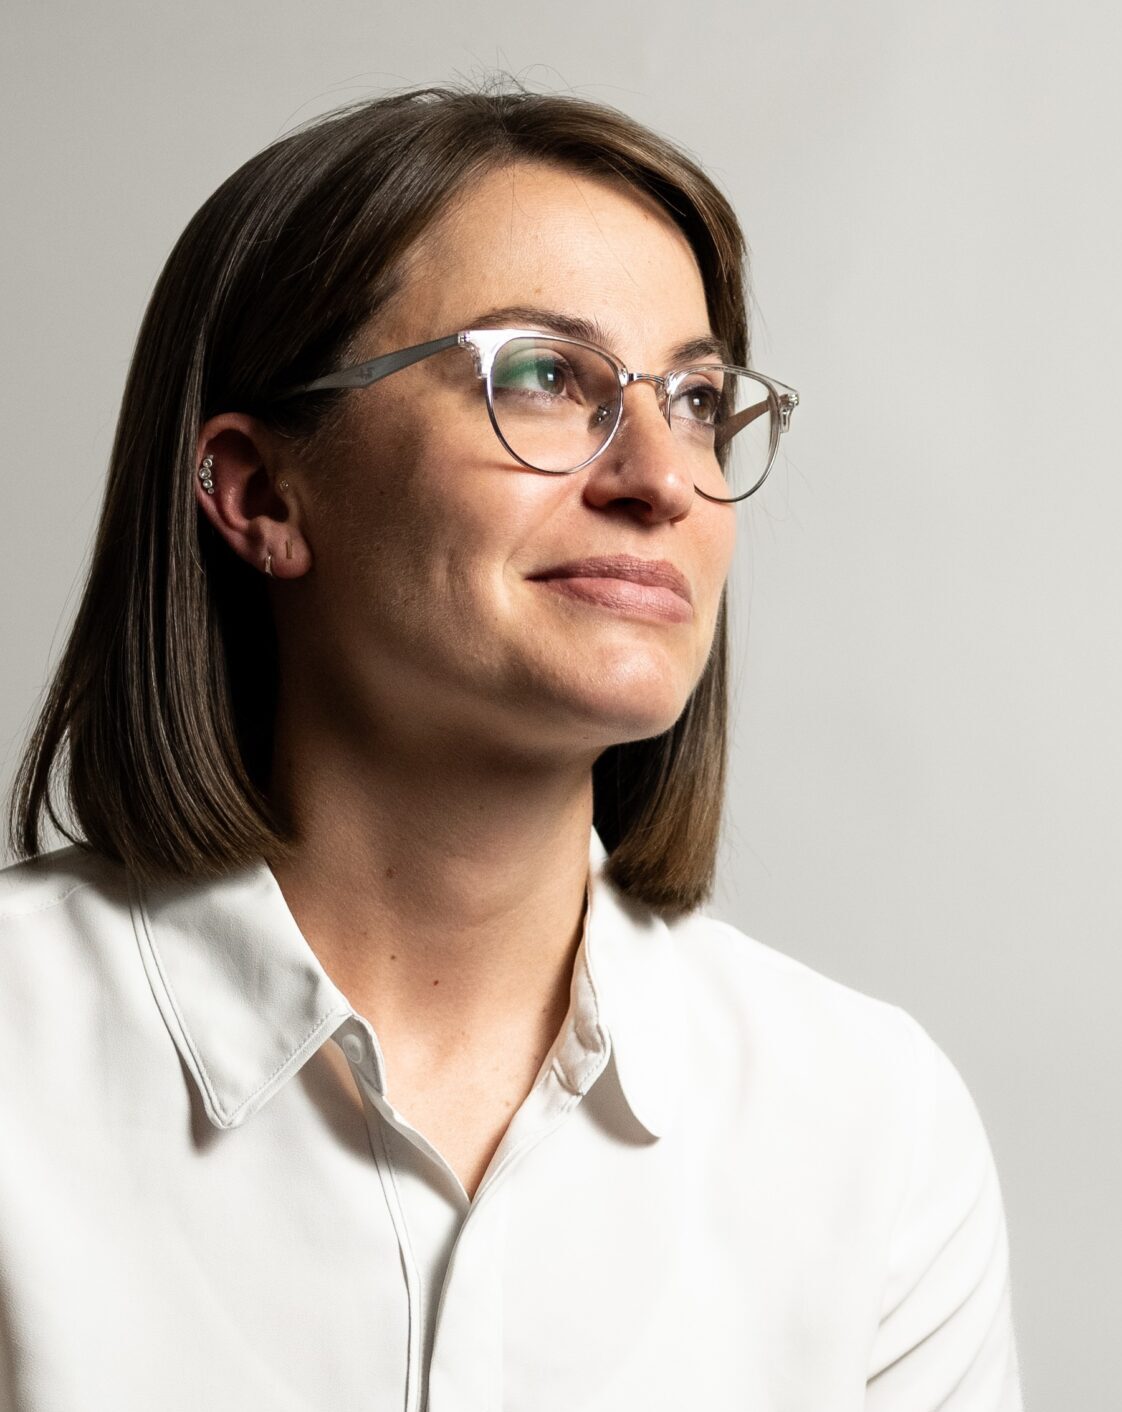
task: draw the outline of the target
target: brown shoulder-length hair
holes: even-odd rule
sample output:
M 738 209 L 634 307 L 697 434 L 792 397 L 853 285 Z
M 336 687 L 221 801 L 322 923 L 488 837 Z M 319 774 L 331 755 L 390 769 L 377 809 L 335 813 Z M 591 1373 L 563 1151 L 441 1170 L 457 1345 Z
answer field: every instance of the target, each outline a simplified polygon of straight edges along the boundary
M 229 549 L 197 507 L 194 486 L 198 429 L 223 409 L 250 412 L 281 433 L 309 441 L 326 426 L 343 393 L 336 390 L 274 405 L 277 392 L 338 367 L 352 338 L 393 293 L 407 249 L 461 191 L 490 169 L 517 160 L 543 160 L 622 179 L 656 199 L 683 231 L 699 262 L 713 328 L 739 365 L 748 363 L 744 238 L 730 204 L 684 152 L 618 111 L 576 97 L 536 94 L 501 81 L 482 90 L 448 87 L 415 89 L 342 107 L 284 136 L 242 166 L 205 202 L 174 246 L 146 310 L 126 383 L 89 571 L 73 628 L 18 767 L 9 810 L 9 843 L 18 858 L 38 855 L 43 813 L 69 841 L 115 859 L 144 881 L 217 875 L 261 858 L 284 858 L 294 839 L 267 793 L 279 678 L 276 641 L 264 578 Z M 727 718 L 727 631 L 724 599 L 705 671 L 675 726 L 661 736 L 608 749 L 594 766 L 594 817 L 616 885 L 671 917 L 698 906 L 712 888 L 724 792 Z M 54 796 L 59 785 L 78 834 L 60 817 Z

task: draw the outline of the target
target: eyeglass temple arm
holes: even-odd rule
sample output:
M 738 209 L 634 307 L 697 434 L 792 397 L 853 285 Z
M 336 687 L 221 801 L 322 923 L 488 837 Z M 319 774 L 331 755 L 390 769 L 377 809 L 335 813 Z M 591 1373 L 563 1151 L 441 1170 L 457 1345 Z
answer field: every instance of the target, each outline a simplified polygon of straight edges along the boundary
M 331 373 L 305 384 L 287 390 L 278 396 L 282 397 L 327 389 L 365 387 L 387 376 L 459 343 L 461 336 L 457 333 L 404 349 Z
M 719 428 L 723 434 L 722 441 L 726 440 L 756 419 L 770 411 L 769 405 L 765 402 L 748 407 L 719 423 Z
M 742 410 L 720 424 L 722 435 L 720 439 L 722 444 L 743 428 L 769 411 L 768 403 L 757 403 Z M 780 416 L 780 428 L 782 432 L 788 431 L 791 414 L 799 399 L 795 391 L 773 381 L 773 386 L 781 390 L 777 398 Z

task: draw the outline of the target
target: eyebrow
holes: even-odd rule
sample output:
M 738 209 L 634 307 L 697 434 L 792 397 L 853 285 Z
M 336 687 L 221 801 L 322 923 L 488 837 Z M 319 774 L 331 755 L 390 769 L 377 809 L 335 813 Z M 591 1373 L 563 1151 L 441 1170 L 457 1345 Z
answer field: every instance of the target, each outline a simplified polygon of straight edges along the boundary
M 566 314 L 559 311 L 532 305 L 513 305 L 490 310 L 476 315 L 464 328 L 496 328 L 508 326 L 536 328 L 599 345 L 613 352 L 611 335 L 597 320 Z M 668 350 L 666 367 L 679 367 L 696 361 L 714 359 L 727 364 L 732 362 L 726 343 L 715 335 L 708 333 L 681 343 Z

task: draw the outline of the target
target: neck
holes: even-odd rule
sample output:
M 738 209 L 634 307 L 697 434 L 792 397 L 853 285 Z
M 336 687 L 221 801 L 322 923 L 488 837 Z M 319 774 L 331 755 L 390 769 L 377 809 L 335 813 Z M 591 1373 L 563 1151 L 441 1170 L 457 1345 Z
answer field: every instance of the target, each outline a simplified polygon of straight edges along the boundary
M 383 1037 L 397 1033 L 434 1050 L 470 1036 L 484 1047 L 530 1024 L 555 1032 L 566 1012 L 573 959 L 579 943 L 587 879 L 592 806 L 590 761 L 561 766 L 497 758 L 493 752 L 428 737 L 403 740 L 367 731 L 360 747 L 324 724 L 282 709 L 278 716 L 271 795 L 293 828 L 295 847 L 272 868 L 297 923 L 331 978 Z

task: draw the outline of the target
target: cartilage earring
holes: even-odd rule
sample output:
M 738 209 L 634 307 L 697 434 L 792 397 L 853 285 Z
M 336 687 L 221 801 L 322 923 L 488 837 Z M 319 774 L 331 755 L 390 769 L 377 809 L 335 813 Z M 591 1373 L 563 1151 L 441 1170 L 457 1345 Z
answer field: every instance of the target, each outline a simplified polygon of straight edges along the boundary
M 213 495 L 215 489 L 212 477 L 213 461 L 213 455 L 208 453 L 204 459 L 198 471 L 198 475 L 207 494 Z
M 264 571 L 266 575 L 273 576 L 272 566 L 272 558 L 271 551 L 266 550 Z

